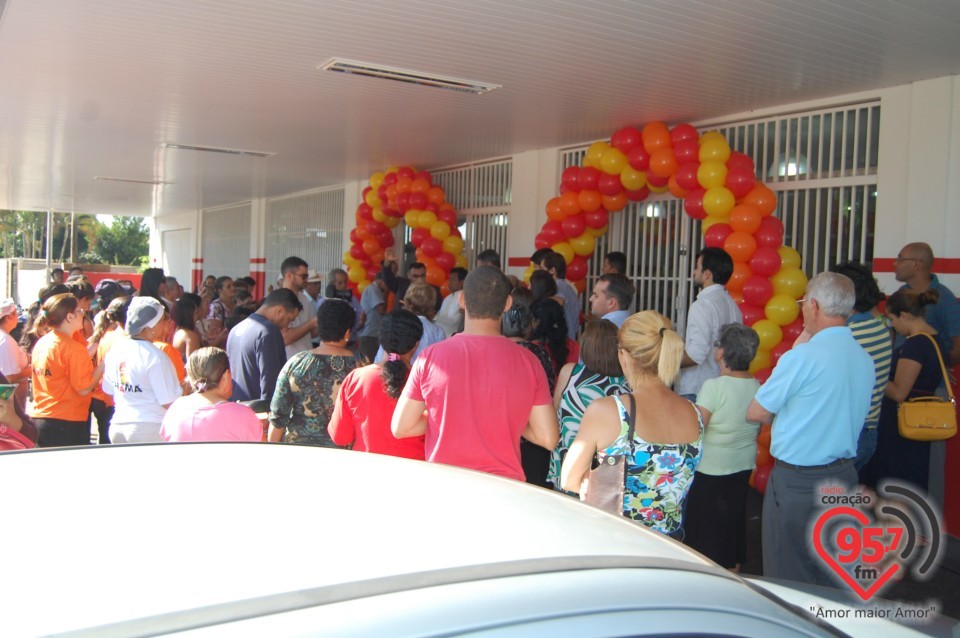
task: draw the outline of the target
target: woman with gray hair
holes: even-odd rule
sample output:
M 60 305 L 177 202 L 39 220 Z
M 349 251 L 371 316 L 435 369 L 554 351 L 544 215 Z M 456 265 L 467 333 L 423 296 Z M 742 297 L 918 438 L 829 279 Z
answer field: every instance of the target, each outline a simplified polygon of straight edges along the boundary
M 752 328 L 732 322 L 721 327 L 714 355 L 721 371 L 721 376 L 705 381 L 697 397 L 697 403 L 706 426 L 702 457 L 687 501 L 685 543 L 724 567 L 736 572 L 746 558 L 746 499 L 750 474 L 755 464 L 760 423 L 746 421 L 746 412 L 760 385 L 747 369 L 759 346 L 759 337 Z

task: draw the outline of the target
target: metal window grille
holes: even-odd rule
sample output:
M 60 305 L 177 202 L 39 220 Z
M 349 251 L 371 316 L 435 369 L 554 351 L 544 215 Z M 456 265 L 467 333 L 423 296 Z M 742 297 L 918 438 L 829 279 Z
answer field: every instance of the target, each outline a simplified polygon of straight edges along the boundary
M 250 250 L 251 203 L 245 203 L 212 209 L 203 210 L 202 238 L 203 275 L 239 277 L 247 275 L 250 271 Z
M 759 178 L 778 194 L 777 215 L 785 225 L 784 244 L 799 250 L 807 276 L 812 276 L 843 260 L 856 260 L 872 266 L 876 209 L 880 103 L 874 102 L 712 126 L 726 136 L 732 148 L 753 157 Z M 685 328 L 687 309 L 695 293 L 692 280 L 693 256 L 704 246 L 699 222 L 684 214 L 682 202 L 667 194 L 650 197 L 642 203 L 633 203 L 619 213 L 611 215 L 608 233 L 599 240 L 588 270 L 588 291 L 601 273 L 603 256 L 614 249 L 627 254 L 628 275 L 638 288 L 633 310 L 654 309 L 669 317 L 681 331 Z M 562 150 L 562 167 L 581 166 L 586 147 Z
M 343 215 L 345 199 L 344 187 L 336 187 L 269 199 L 266 210 L 267 244 L 265 279 L 268 285 L 277 281 L 281 262 L 288 257 L 296 256 L 305 260 L 311 268 L 323 274 L 334 268 L 341 268 L 342 258 Z

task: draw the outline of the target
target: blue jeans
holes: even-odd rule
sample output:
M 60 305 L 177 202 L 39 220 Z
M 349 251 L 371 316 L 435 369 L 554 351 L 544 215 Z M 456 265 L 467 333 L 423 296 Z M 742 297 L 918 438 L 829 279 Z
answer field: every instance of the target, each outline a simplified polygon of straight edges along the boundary
M 867 464 L 872 457 L 877 447 L 878 434 L 877 425 L 873 424 L 865 425 L 862 429 L 858 439 L 857 452 L 855 459 L 855 467 L 858 472 Z

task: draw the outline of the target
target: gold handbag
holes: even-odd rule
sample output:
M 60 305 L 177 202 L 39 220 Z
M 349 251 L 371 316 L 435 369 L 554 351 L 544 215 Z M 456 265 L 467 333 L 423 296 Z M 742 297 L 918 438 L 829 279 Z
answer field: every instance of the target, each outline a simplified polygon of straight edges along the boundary
M 921 333 L 933 343 L 938 357 L 949 396 L 949 401 L 939 397 L 920 397 L 900 402 L 898 409 L 898 429 L 901 436 L 909 440 L 924 441 L 933 441 L 949 439 L 957 434 L 957 423 L 956 402 L 939 348 L 933 338 L 925 333 Z
M 613 514 L 623 516 L 627 459 L 627 454 L 605 456 L 597 468 L 591 470 L 581 489 L 581 501 Z M 636 413 L 636 407 L 635 400 L 632 394 L 628 394 L 630 405 L 627 439 L 632 453 L 634 449 L 634 437 Z

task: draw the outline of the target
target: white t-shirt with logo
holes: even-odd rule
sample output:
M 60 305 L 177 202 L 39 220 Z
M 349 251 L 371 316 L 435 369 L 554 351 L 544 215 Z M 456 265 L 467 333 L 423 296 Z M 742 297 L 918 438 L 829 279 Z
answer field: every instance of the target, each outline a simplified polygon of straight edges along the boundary
M 182 396 L 182 389 L 173 365 L 169 358 L 152 343 L 127 337 L 120 337 L 115 340 L 106 356 L 102 386 L 105 392 L 115 399 L 115 411 L 110 427 L 129 425 L 155 429 L 159 441 L 159 429 L 166 411 L 165 406 Z

